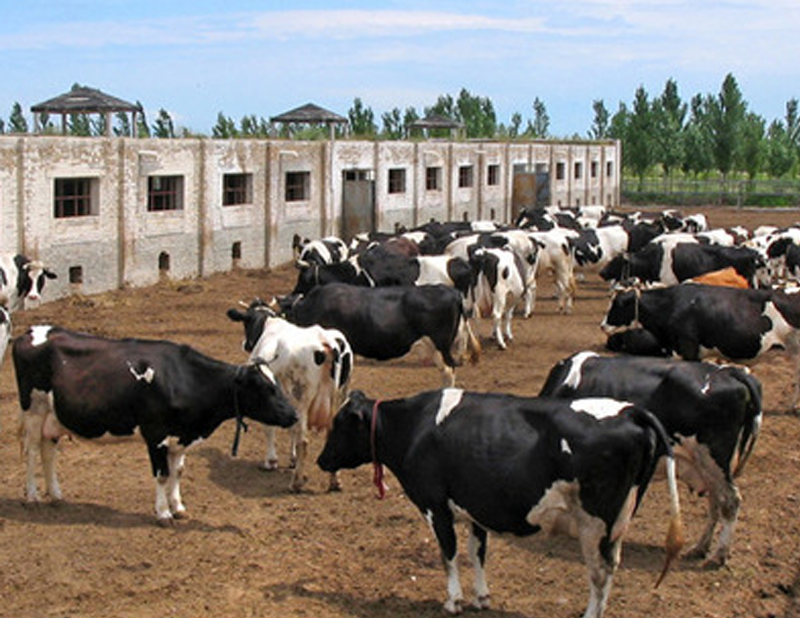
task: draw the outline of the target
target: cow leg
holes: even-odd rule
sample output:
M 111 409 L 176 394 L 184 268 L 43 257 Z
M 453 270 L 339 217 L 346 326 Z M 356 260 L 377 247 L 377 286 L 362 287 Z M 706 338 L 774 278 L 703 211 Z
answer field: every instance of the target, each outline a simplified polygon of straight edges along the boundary
M 515 304 L 511 303 L 507 308 L 504 315 L 504 321 L 505 337 L 509 342 L 513 341 L 512 326 L 512 321 L 515 308 Z
M 717 568 L 723 566 L 730 556 L 734 532 L 738 516 L 738 512 L 741 501 L 738 489 L 732 481 L 725 479 L 720 482 L 713 482 L 709 484 L 709 520 L 702 536 L 687 555 L 694 558 L 705 558 L 704 566 L 710 568 Z M 718 523 L 721 523 L 720 532 L 714 550 L 709 553 L 715 529 Z
M 298 492 L 302 490 L 308 480 L 305 474 L 305 464 L 309 442 L 305 419 L 300 419 L 290 430 L 292 437 L 295 463 L 291 482 L 290 483 L 290 490 L 294 492 Z
M 168 455 L 168 462 L 169 472 L 166 490 L 169 509 L 174 518 L 179 519 L 184 517 L 186 509 L 182 502 L 180 488 L 180 479 L 183 472 L 185 461 L 185 456 L 184 449 L 176 447 L 174 449 L 170 449 Z
M 612 583 L 613 575 L 620 560 L 622 538 L 618 537 L 614 542 L 610 541 L 607 535 L 604 523 L 598 519 L 584 514 L 578 517 L 579 540 L 584 560 L 587 566 L 590 591 L 588 606 L 582 618 L 601 618 L 606 606 Z
M 452 614 L 462 613 L 463 593 L 461 588 L 457 563 L 457 540 L 454 528 L 453 514 L 445 504 L 434 510 L 428 510 L 425 515 L 437 539 L 447 579 L 447 599 L 444 605 L 445 611 Z
M 44 473 L 45 489 L 50 498 L 55 501 L 61 501 L 63 497 L 59 482 L 58 481 L 55 462 L 56 458 L 58 440 L 54 439 L 43 438 L 41 441 L 41 455 Z
M 448 364 L 440 350 L 436 346 L 435 342 L 428 337 L 423 337 L 420 341 L 420 345 L 427 349 L 435 365 L 442 373 L 442 385 L 446 388 L 455 386 L 455 372 L 453 367 Z
M 264 470 L 276 470 L 278 467 L 278 459 L 276 445 L 276 428 L 273 426 L 266 426 L 265 429 L 267 444 L 267 452 L 262 466 Z
M 502 324 L 505 311 L 505 307 L 500 305 L 500 303 L 496 303 L 493 307 L 492 313 L 493 329 L 492 335 L 501 350 L 505 350 L 507 346 L 504 339 L 502 331 Z
M 158 522 L 162 525 L 170 525 L 173 521 L 173 516 L 170 509 L 168 493 L 169 487 L 169 477 L 170 473 L 169 466 L 168 447 L 163 444 L 156 444 L 148 441 L 148 450 L 150 458 L 152 471 L 156 481 L 155 490 L 155 511 Z
M 21 425 L 22 450 L 25 456 L 26 468 L 26 501 L 33 504 L 39 500 L 36 479 L 36 467 L 41 458 L 42 432 L 44 415 L 37 412 L 32 405 L 30 410 L 22 413 Z
M 486 530 L 473 523 L 470 529 L 470 535 L 468 541 L 468 547 L 469 555 L 473 565 L 474 573 L 474 584 L 475 598 L 473 605 L 478 609 L 490 609 L 490 595 L 485 573 L 485 566 L 487 542 L 487 534 Z

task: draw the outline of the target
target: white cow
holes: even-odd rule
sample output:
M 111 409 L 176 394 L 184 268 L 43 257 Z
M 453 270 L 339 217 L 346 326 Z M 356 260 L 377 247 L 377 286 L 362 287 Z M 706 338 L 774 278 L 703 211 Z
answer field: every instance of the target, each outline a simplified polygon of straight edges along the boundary
M 344 335 L 336 329 L 325 329 L 319 326 L 299 327 L 277 316 L 263 301 L 255 300 L 244 313 L 232 308 L 226 313 L 232 321 L 243 322 L 245 333 L 244 350 L 250 352 L 250 362 L 264 361 L 280 383 L 287 398 L 297 411 L 300 420 L 290 429 L 292 439 L 291 456 L 294 469 L 290 486 L 291 491 L 300 491 L 307 481 L 305 469 L 310 430 L 330 430 L 333 416 L 346 397 L 353 364 L 353 353 Z M 264 467 L 269 470 L 276 469 L 278 465 L 274 427 L 267 426 L 267 450 Z M 340 489 L 338 478 L 334 473 L 329 480 L 329 490 Z

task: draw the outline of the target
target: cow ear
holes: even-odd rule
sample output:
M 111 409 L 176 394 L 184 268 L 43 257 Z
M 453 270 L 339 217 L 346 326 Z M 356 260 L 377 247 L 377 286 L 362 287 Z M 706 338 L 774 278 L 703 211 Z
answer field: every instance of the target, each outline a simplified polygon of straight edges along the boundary
M 236 309 L 230 308 L 226 313 L 227 317 L 232 321 L 236 322 L 240 322 L 244 321 L 246 316 L 242 313 Z
M 57 278 L 57 274 L 51 270 L 45 269 L 43 272 L 46 278 L 51 279 L 55 279 Z

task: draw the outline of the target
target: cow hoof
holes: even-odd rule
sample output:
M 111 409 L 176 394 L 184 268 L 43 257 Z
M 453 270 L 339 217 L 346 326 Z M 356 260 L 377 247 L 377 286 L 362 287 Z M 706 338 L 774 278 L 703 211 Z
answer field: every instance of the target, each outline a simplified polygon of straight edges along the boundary
M 260 468 L 265 471 L 273 471 L 278 469 L 278 460 L 268 460 L 260 465 Z
M 689 560 L 698 560 L 705 559 L 707 552 L 707 548 L 696 546 L 694 546 L 685 553 L 683 557 Z
M 720 554 L 715 554 L 709 557 L 704 560 L 701 566 L 703 569 L 710 570 L 716 570 L 721 568 L 725 565 L 727 560 L 727 556 Z
M 328 491 L 329 492 L 333 493 L 334 492 L 338 492 L 342 491 L 342 489 L 341 484 L 337 482 L 338 483 L 333 483 L 329 484 Z
M 309 478 L 304 476 L 303 478 L 298 480 L 291 483 L 289 488 L 291 492 L 296 493 L 301 493 L 304 489 Z
M 172 515 L 166 516 L 161 516 L 157 518 L 157 522 L 160 527 L 165 528 L 171 528 L 174 524 L 174 519 Z
M 490 609 L 490 595 L 486 595 L 478 596 L 473 603 L 473 607 L 479 610 L 486 610 Z
M 444 604 L 444 610 L 448 613 L 454 615 L 462 613 L 463 609 L 462 600 L 449 600 Z
M 172 515 L 172 519 L 175 520 L 182 520 L 187 518 L 188 517 L 186 513 L 185 509 L 182 510 L 174 511 Z

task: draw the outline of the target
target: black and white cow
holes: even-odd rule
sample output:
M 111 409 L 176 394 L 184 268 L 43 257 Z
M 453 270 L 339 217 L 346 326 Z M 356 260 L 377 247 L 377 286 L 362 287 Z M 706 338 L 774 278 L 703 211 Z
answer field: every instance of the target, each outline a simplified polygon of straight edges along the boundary
M 618 282 L 631 278 L 636 278 L 645 283 L 658 283 L 664 285 L 672 285 L 706 273 L 732 267 L 754 287 L 767 282 L 769 278 L 764 259 L 757 251 L 744 247 L 730 247 L 710 244 L 692 243 L 679 243 L 670 249 L 659 243 L 650 243 L 641 250 L 626 256 L 617 256 L 601 270 L 600 276 L 607 281 Z
M 560 361 L 551 370 L 538 396 L 566 398 L 605 397 L 632 402 L 649 410 L 659 419 L 672 439 L 678 466 L 678 476 L 699 495 L 707 495 L 709 504 L 708 523 L 703 533 L 688 555 L 695 558 L 707 558 L 706 565 L 721 566 L 729 559 L 741 498 L 734 479 L 742 470 L 754 447 L 762 421 L 762 390 L 759 381 L 742 367 L 659 358 L 602 357 L 593 352 L 580 352 Z M 714 550 L 709 553 L 716 527 L 721 521 L 721 531 Z
M 336 263 L 345 261 L 349 255 L 347 244 L 341 239 L 335 236 L 331 236 L 315 240 L 305 239 L 301 239 L 299 235 L 294 234 L 292 247 L 295 255 L 296 264 L 300 267 L 308 266 L 314 264 L 319 265 Z
M 55 279 L 57 275 L 44 266 L 41 261 L 29 259 L 21 254 L 15 255 L 0 255 L 0 303 L 13 312 L 22 308 L 26 298 L 35 301 L 39 301 L 47 279 Z
M 508 341 L 513 339 L 511 324 L 514 312 L 518 304 L 523 300 L 526 290 L 526 270 L 524 264 L 517 254 L 510 249 L 498 248 L 475 247 L 470 254 L 470 263 L 475 279 L 472 291 L 473 308 L 477 317 L 491 316 L 493 325 L 492 335 L 500 349 L 506 349 Z
M 53 500 L 60 500 L 62 496 L 55 469 L 56 443 L 62 435 L 72 435 L 87 439 L 132 437 L 137 431 L 146 443 L 156 485 L 155 512 L 160 523 L 165 524 L 185 514 L 179 483 L 187 448 L 211 435 L 223 421 L 237 418 L 236 450 L 242 417 L 247 417 L 263 423 L 288 427 L 297 421 L 297 414 L 284 396 L 271 371 L 264 365 L 237 366 L 207 357 L 188 346 L 165 341 L 132 339 L 112 340 L 49 326 L 35 326 L 14 340 L 12 348 L 21 408 L 21 436 L 26 457 L 26 493 L 28 502 L 38 501 L 35 473 L 36 458 L 41 455 L 46 491 Z
M 382 492 L 382 465 L 386 465 L 398 479 L 409 499 L 414 503 L 431 526 L 438 542 L 447 575 L 447 612 L 460 612 L 463 597 L 458 573 L 455 519 L 462 515 L 471 523 L 468 547 L 474 570 L 475 605 L 482 609 L 489 608 L 489 593 L 484 570 L 487 548 L 487 531 L 520 537 L 542 532 L 544 536 L 560 533 L 577 534 L 589 573 L 590 595 L 584 618 L 599 618 L 604 611 L 614 572 L 619 562 L 623 537 L 648 485 L 660 454 L 668 453 L 672 495 L 672 511 L 667 564 L 680 550 L 679 508 L 671 446 L 663 427 L 651 413 L 627 403 L 602 401 L 621 415 L 599 421 L 583 410 L 594 407 L 598 400 L 572 402 L 553 399 L 522 398 L 506 394 L 465 392 L 459 389 L 445 389 L 389 401 L 374 401 L 355 390 L 334 419 L 334 426 L 317 464 L 327 472 L 374 463 L 376 483 Z
M 289 490 L 300 491 L 306 483 L 305 464 L 311 430 L 329 431 L 331 419 L 346 397 L 353 366 L 352 350 L 343 334 L 336 329 L 325 329 L 319 326 L 299 327 L 279 317 L 263 301 L 256 299 L 243 312 L 230 308 L 227 313 L 228 318 L 243 325 L 245 336 L 243 347 L 250 355 L 250 363 L 265 363 L 276 377 L 290 403 L 298 413 L 299 420 L 291 429 L 291 458 L 294 469 Z M 278 469 L 275 429 L 273 426 L 267 426 L 267 452 L 263 467 L 268 470 Z M 339 489 L 338 478 L 333 474 L 329 480 L 329 490 Z
M 747 363 L 756 361 L 764 352 L 774 348 L 784 349 L 794 361 L 795 385 L 791 405 L 796 408 L 800 399 L 800 294 L 779 290 L 745 289 L 687 283 L 669 287 L 640 291 L 634 290 L 623 291 L 615 295 L 601 326 L 608 334 L 641 326 L 652 334 L 660 346 L 688 360 L 699 360 L 704 355 L 715 354 L 734 361 Z
M 472 330 L 466 317 L 461 294 L 453 288 L 441 285 L 402 286 L 366 288 L 337 283 L 314 288 L 306 296 L 289 296 L 278 300 L 282 312 L 289 321 L 301 326 L 319 325 L 328 328 L 336 328 L 343 333 L 355 353 L 375 360 L 387 360 L 404 356 L 417 341 L 423 341 L 434 348 L 432 357 L 443 373 L 443 382 L 453 386 L 455 379 L 454 368 L 462 363 L 465 358 L 477 363 L 480 352 L 480 345 Z
M 361 265 L 358 256 L 353 256 L 344 261 L 330 264 L 317 264 L 313 263 L 306 266 L 298 266 L 299 270 L 298 277 L 292 294 L 306 294 L 315 287 L 335 283 L 344 283 L 361 286 L 374 286 L 375 282 Z

